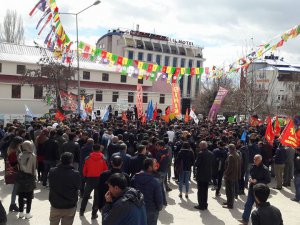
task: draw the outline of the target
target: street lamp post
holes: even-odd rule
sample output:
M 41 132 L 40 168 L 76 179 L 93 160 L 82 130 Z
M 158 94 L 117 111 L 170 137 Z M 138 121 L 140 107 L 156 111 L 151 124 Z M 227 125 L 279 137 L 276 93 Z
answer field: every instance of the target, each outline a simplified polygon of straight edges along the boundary
M 72 15 L 76 17 L 76 32 L 77 50 L 77 71 L 78 75 L 77 79 L 78 95 L 78 99 L 77 110 L 79 116 L 80 114 L 80 81 L 80 68 L 79 63 L 80 65 L 79 54 L 79 46 L 78 23 L 78 15 L 83 12 L 92 7 L 93 6 L 97 5 L 102 2 L 99 0 L 97 0 L 91 5 L 82 10 L 77 13 L 59 13 L 63 15 L 63 14 L 68 15 Z

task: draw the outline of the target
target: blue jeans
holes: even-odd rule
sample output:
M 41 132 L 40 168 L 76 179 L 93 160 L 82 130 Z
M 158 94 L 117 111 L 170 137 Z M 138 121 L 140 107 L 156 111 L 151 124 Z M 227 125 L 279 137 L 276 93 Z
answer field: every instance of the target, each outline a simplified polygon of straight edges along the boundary
M 299 202 L 300 200 L 300 174 L 296 175 L 294 177 L 295 193 L 296 191 L 295 195 L 295 197 Z
M 251 214 L 252 207 L 255 201 L 254 194 L 253 196 L 253 191 L 252 187 L 249 187 L 248 195 L 247 200 L 244 207 L 244 211 L 242 217 L 243 221 L 248 222 Z
M 179 175 L 179 189 L 180 193 L 182 193 L 183 185 L 184 182 L 185 184 L 186 194 L 188 194 L 189 190 L 189 182 L 191 174 L 191 171 L 182 171 Z
M 12 205 L 16 204 L 16 186 L 17 185 L 13 184 L 13 188 L 11 196 L 11 205 Z

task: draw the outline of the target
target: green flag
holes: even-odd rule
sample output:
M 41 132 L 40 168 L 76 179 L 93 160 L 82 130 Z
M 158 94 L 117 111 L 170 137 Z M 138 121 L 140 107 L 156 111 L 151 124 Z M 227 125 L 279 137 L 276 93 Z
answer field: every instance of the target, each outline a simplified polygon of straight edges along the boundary
M 233 117 L 229 117 L 228 119 L 228 123 L 234 123 L 235 122 L 235 118 Z

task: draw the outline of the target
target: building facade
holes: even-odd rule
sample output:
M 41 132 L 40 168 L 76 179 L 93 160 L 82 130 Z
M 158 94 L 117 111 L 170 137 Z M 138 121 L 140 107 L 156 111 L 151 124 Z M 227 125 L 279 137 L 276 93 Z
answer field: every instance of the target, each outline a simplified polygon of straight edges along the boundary
M 171 39 L 165 36 L 143 32 L 139 32 L 139 28 L 138 24 L 136 30 L 124 31 L 117 29 L 111 30 L 97 41 L 96 47 L 130 59 L 142 61 L 149 63 L 152 63 L 164 66 L 181 67 L 203 67 L 203 63 L 205 60 L 202 53 L 203 47 L 195 46 L 193 42 Z M 200 89 L 201 79 L 197 79 L 196 76 L 184 76 L 179 82 L 182 98 L 187 98 L 192 99 L 200 94 Z
M 20 85 L 20 78 L 26 69 L 35 69 L 39 68 L 38 62 L 45 52 L 52 54 L 43 49 L 43 53 L 40 48 L 33 46 L 20 45 L 7 43 L 0 43 L 0 114 L 25 114 L 25 104 L 30 108 L 34 115 L 42 115 L 48 112 L 50 107 L 45 103 L 45 90 L 40 86 Z M 110 67 L 98 63 L 90 62 L 84 59 L 80 59 L 80 89 L 81 93 L 89 94 L 93 94 L 95 102 L 94 109 L 102 109 L 109 105 L 113 106 L 113 110 L 120 110 L 120 105 L 124 106 L 133 107 L 136 103 L 136 87 L 139 80 L 135 78 L 121 75 L 120 72 L 116 72 L 114 67 Z M 165 109 L 165 107 L 172 104 L 171 85 L 161 81 L 152 82 L 148 80 L 144 79 L 142 84 L 143 88 L 143 101 L 145 110 L 150 99 L 155 105 L 157 102 L 158 108 Z M 71 85 L 75 88 L 68 89 L 71 93 L 77 94 L 78 90 L 76 85 Z M 72 83 L 77 84 L 77 73 Z M 76 60 L 74 58 L 72 66 L 77 67 Z

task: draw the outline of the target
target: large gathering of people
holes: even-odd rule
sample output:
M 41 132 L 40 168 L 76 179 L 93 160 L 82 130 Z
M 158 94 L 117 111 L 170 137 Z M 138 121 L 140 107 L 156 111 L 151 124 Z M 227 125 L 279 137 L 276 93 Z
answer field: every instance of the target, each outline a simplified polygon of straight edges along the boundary
M 241 195 L 247 195 L 242 216 L 238 221 L 242 224 L 265 225 L 269 224 L 278 225 L 283 224 L 281 211 L 267 202 L 270 192 L 269 186 L 273 176 L 276 180 L 276 186 L 272 188 L 279 191 L 284 187 L 290 187 L 294 180 L 295 196 L 292 201 L 300 202 L 300 152 L 296 149 L 283 146 L 276 140 L 273 146 L 269 145 L 264 138 L 265 125 L 250 127 L 246 122 L 236 123 L 219 122 L 211 123 L 205 119 L 197 124 L 192 121 L 185 123 L 176 119 L 168 123 L 159 119 L 142 123 L 135 119 L 124 121 L 120 117 L 111 117 L 106 123 L 100 119 L 92 120 L 68 119 L 62 122 L 36 119 L 29 124 L 22 124 L 17 121 L 0 126 L 0 144 L 1 154 L 5 164 L 5 183 L 12 184 L 11 195 L 11 203 L 7 211 L 11 213 L 17 212 L 19 218 L 30 219 L 34 214 L 31 210 L 31 206 L 34 202 L 34 191 L 38 181 L 49 193 L 50 210 L 49 215 L 51 225 L 72 225 L 78 207 L 80 217 L 89 216 L 96 221 L 100 212 L 103 225 L 157 225 L 160 210 L 168 206 L 168 193 L 177 191 L 171 188 L 169 183 L 178 184 L 178 198 L 189 198 L 191 179 L 197 182 L 197 201 L 194 208 L 201 211 L 209 210 L 208 190 L 214 191 L 215 199 L 221 196 L 221 188 L 225 189 L 226 200 L 220 207 L 234 209 L 236 199 Z M 0 224 L 6 224 L 5 210 L 0 204 Z M 92 201 L 92 214 L 87 216 L 86 209 L 88 201 Z M 246 139 L 241 141 L 241 135 L 247 131 Z M 255 203 L 257 208 L 252 210 Z

